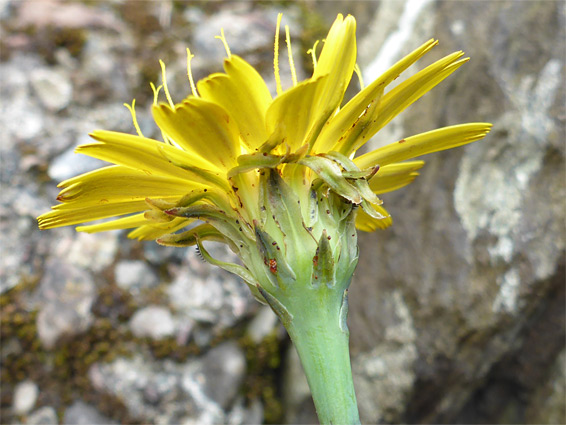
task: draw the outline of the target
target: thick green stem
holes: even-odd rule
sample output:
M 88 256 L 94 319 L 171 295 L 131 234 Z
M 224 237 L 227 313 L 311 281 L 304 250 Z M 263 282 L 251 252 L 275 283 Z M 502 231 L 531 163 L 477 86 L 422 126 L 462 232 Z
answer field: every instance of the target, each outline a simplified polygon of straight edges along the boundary
M 353 383 L 349 352 L 349 333 L 345 325 L 345 317 L 341 318 L 340 309 L 304 303 L 301 309 L 295 309 L 291 322 L 286 324 L 287 330 L 293 342 L 301 360 L 311 391 L 320 423 L 324 424 L 347 425 L 360 423 Z

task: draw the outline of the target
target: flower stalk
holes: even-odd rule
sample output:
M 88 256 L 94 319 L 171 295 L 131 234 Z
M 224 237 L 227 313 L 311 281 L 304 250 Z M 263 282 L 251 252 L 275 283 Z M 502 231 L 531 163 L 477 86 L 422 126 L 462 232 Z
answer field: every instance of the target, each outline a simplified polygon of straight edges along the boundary
M 336 297 L 327 298 L 325 304 L 316 306 L 315 302 L 322 300 L 314 295 L 313 300 L 303 299 L 298 304 L 296 313 L 286 328 L 299 355 L 313 398 L 320 424 L 356 424 L 360 423 L 352 376 L 349 352 L 349 332 L 345 322 L 347 306 L 346 295 L 340 304 Z

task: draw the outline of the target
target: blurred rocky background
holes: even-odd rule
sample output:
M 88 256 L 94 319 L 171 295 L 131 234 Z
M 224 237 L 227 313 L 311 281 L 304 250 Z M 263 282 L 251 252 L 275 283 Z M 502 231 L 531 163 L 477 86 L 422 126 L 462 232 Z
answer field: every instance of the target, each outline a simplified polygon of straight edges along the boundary
M 192 48 L 195 79 L 220 70 L 224 49 L 215 37 L 223 26 L 232 51 L 245 57 L 272 83 L 272 40 L 278 11 L 291 28 L 300 75 L 309 75 L 311 64 L 305 50 L 324 35 L 338 12 L 354 14 L 358 20 L 359 62 L 368 81 L 400 57 L 434 36 L 441 44 L 406 75 L 455 50 L 465 50 L 472 60 L 384 129 L 371 143 L 376 146 L 441 126 L 473 121 L 493 121 L 494 129 L 485 141 L 430 157 L 419 178 L 410 187 L 382 197 L 396 224 L 380 233 L 360 235 L 361 259 L 350 293 L 350 328 L 355 382 L 363 423 L 522 423 L 565 424 L 565 100 L 565 3 L 561 1 L 438 1 L 432 0 L 336 2 L 244 1 L 240 2 L 0 0 L 0 235 L 1 401 L 0 423 L 53 424 L 192 424 L 315 423 L 316 419 L 306 383 L 292 347 L 273 314 L 253 301 L 244 285 L 235 278 L 202 262 L 193 249 L 171 249 L 127 239 L 124 233 L 78 234 L 71 228 L 39 232 L 35 218 L 55 203 L 57 182 L 98 167 L 100 162 L 72 153 L 75 146 L 88 140 L 88 132 L 100 128 L 132 133 L 131 117 L 123 103 L 135 99 L 143 133 L 157 136 L 149 110 L 152 98 L 149 82 L 160 82 L 158 58 L 166 61 L 172 96 L 177 102 L 188 94 L 185 47 Z M 221 247 L 214 247 L 216 257 L 231 255 Z

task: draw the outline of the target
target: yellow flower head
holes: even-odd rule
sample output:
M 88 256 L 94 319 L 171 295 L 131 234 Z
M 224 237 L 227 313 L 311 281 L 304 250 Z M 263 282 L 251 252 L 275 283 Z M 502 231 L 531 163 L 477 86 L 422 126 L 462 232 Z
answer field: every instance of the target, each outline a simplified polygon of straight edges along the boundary
M 279 72 L 279 20 L 276 33 L 274 69 L 278 95 L 273 97 L 259 73 L 243 59 L 231 53 L 223 33 L 220 38 L 227 51 L 223 73 L 213 74 L 195 84 L 190 70 L 191 54 L 188 50 L 188 73 L 192 94 L 177 104 L 173 104 L 166 82 L 164 65 L 161 61 L 166 103 L 157 103 L 159 89 L 154 88 L 153 117 L 163 136 L 163 142 L 143 137 L 135 118 L 134 103 L 130 107 L 138 135 L 99 130 L 90 134 L 94 141 L 78 147 L 77 152 L 115 164 L 61 182 L 60 204 L 38 218 L 41 229 L 78 224 L 111 217 L 121 217 L 112 221 L 79 226 L 78 231 L 92 232 L 130 228 L 129 237 L 179 246 L 196 244 L 208 239 L 225 242 L 246 262 L 259 250 L 258 259 L 270 274 L 293 274 L 284 264 L 294 245 L 288 241 L 293 237 L 305 246 L 299 251 L 313 253 L 320 259 L 340 261 L 341 237 L 351 236 L 355 239 L 355 227 L 368 232 L 388 226 L 393 222 L 376 195 L 401 188 L 412 182 L 425 162 L 410 158 L 462 145 L 481 139 L 489 132 L 491 124 L 474 123 L 451 126 L 412 136 L 360 156 L 356 153 L 369 139 L 399 113 L 447 77 L 467 61 L 461 51 L 446 56 L 387 91 L 388 85 L 438 43 L 434 40 L 428 41 L 397 63 L 341 107 L 344 94 L 356 68 L 356 20 L 351 16 L 338 15 L 327 36 L 319 56 L 312 48 L 314 71 L 310 78 L 297 83 L 288 28 L 286 32 L 293 86 L 283 92 Z M 318 267 L 317 261 L 309 254 L 310 271 Z M 197 225 L 183 232 L 177 232 L 197 221 Z M 329 257 L 322 254 L 325 249 L 335 253 Z M 357 256 L 352 250 L 348 261 Z M 246 275 L 247 282 L 255 279 Z

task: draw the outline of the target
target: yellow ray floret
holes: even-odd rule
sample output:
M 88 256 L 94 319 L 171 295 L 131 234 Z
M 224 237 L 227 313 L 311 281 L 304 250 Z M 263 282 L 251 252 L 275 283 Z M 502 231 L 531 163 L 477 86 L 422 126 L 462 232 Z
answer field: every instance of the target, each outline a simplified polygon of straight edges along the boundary
M 225 74 L 217 73 L 205 78 L 197 83 L 198 90 L 203 98 L 219 105 L 225 110 L 230 112 L 236 123 L 243 141 L 249 150 L 253 151 L 267 140 L 267 132 L 265 124 L 265 117 L 267 109 L 272 100 L 270 93 L 264 81 L 253 67 L 236 55 L 231 55 L 230 59 L 225 59 L 224 64 Z
M 374 177 L 371 178 L 369 182 L 369 186 L 374 193 L 381 194 L 397 190 L 409 184 L 420 174 L 415 172 L 424 166 L 424 161 L 410 161 L 408 162 L 391 164 L 380 168 Z
M 366 168 L 377 164 L 381 166 L 431 153 L 453 148 L 473 142 L 482 139 L 491 130 L 491 124 L 487 123 L 472 123 L 446 127 L 406 138 L 394 143 L 390 144 L 358 157 L 354 161 L 359 168 Z
M 161 104 L 153 107 L 153 115 L 156 122 L 165 134 L 192 156 L 200 159 L 206 168 L 211 168 L 217 171 L 224 171 L 236 165 L 236 157 L 240 154 L 238 129 L 236 124 L 229 114 L 223 108 L 216 104 L 201 98 L 191 98 L 172 108 L 165 104 Z

